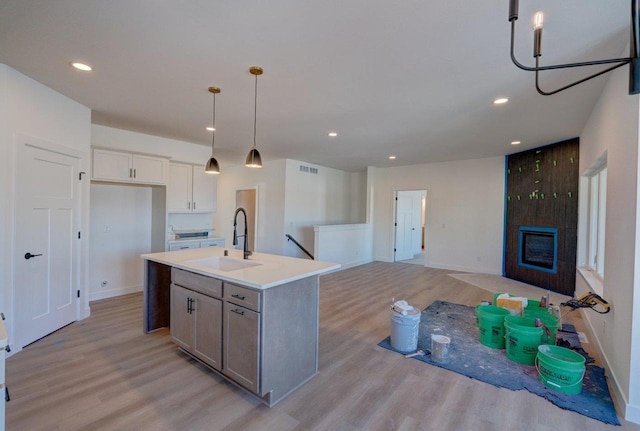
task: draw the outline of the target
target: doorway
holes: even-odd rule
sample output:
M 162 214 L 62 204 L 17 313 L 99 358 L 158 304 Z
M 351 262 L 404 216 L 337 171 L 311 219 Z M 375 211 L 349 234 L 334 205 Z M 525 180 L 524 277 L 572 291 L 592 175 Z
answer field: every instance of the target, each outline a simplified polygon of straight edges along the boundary
M 426 221 L 427 199 L 427 190 L 410 190 L 406 191 L 395 191 L 394 247 L 394 262 L 410 263 L 422 265 L 426 265 L 426 250 L 427 242 Z
M 248 249 L 252 251 L 256 251 L 257 237 L 256 239 L 257 215 L 257 190 L 255 189 L 236 190 L 236 208 L 242 208 L 245 210 L 247 217 L 247 228 L 249 240 L 248 245 Z M 237 221 L 237 229 L 241 236 L 244 231 L 244 218 L 239 215 Z M 234 248 L 242 250 L 245 245 L 238 240 L 239 244 Z M 242 241 L 246 241 L 245 237 Z

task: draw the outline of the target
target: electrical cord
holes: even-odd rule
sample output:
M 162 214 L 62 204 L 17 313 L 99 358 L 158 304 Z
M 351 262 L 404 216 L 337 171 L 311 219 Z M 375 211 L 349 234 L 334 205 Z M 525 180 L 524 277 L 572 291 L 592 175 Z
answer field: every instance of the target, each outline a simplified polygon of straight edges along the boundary
M 600 314 L 607 314 L 610 310 L 610 306 L 608 302 L 598 295 L 592 292 L 588 292 L 588 293 L 577 299 L 571 299 L 565 302 L 561 303 L 562 306 L 566 306 L 570 307 L 574 310 L 578 308 L 590 308 L 596 312 Z

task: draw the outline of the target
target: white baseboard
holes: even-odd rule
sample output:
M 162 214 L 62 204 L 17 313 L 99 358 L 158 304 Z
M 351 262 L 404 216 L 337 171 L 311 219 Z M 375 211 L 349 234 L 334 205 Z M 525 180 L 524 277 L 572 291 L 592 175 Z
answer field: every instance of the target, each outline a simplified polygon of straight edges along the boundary
M 373 259 L 369 258 L 365 259 L 344 263 L 342 264 L 340 269 L 346 269 L 354 267 L 373 262 Z
M 461 266 L 454 265 L 440 264 L 431 262 L 424 265 L 431 268 L 448 270 L 462 272 L 476 273 L 496 275 L 503 275 L 501 270 L 498 271 L 493 269 L 488 268 L 484 268 Z
M 377 261 L 384 262 L 393 263 L 393 259 L 388 256 L 376 256 L 374 260 Z
M 626 404 L 625 415 L 625 420 L 636 424 L 640 424 L 640 406 L 636 405 L 634 405 Z
M 116 288 L 106 290 L 102 290 L 89 293 L 89 301 L 93 301 L 103 299 L 124 295 L 132 293 L 140 292 L 144 289 L 142 285 L 128 287 Z
M 585 323 L 590 333 L 590 339 L 594 341 L 597 346 L 599 354 L 600 354 L 605 372 L 606 377 L 610 380 L 610 386 L 613 390 L 616 398 L 620 405 L 620 409 L 624 412 L 624 419 L 629 422 L 640 424 L 640 406 L 629 404 L 628 400 L 622 390 L 618 379 L 609 364 L 609 360 L 605 351 L 600 343 L 600 339 L 596 336 L 596 332 L 588 315 L 583 310 L 579 310 Z

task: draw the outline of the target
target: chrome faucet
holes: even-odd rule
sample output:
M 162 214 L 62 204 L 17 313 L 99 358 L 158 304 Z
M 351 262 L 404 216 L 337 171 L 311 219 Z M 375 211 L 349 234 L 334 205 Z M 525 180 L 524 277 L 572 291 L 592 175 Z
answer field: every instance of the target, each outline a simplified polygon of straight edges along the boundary
M 249 240 L 248 236 L 247 217 L 245 210 L 240 206 L 235 212 L 234 216 L 234 220 L 233 227 L 234 225 L 233 238 L 233 246 L 238 245 L 238 237 L 244 237 L 243 258 L 246 259 L 253 253 L 248 250 L 248 244 Z M 237 217 L 239 212 L 242 212 L 244 216 L 244 235 L 237 236 Z

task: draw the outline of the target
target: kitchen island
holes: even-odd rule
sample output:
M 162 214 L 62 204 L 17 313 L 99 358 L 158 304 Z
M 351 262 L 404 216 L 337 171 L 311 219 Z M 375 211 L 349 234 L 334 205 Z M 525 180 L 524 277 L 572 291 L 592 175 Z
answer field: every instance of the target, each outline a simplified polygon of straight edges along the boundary
M 142 255 L 145 260 L 144 313 L 144 331 L 148 332 L 170 325 L 171 338 L 182 351 L 202 362 L 238 386 L 250 392 L 270 407 L 318 373 L 318 358 L 319 275 L 340 268 L 338 264 L 259 253 L 255 253 L 246 261 L 241 250 L 229 250 L 227 257 L 221 247 L 191 249 Z

